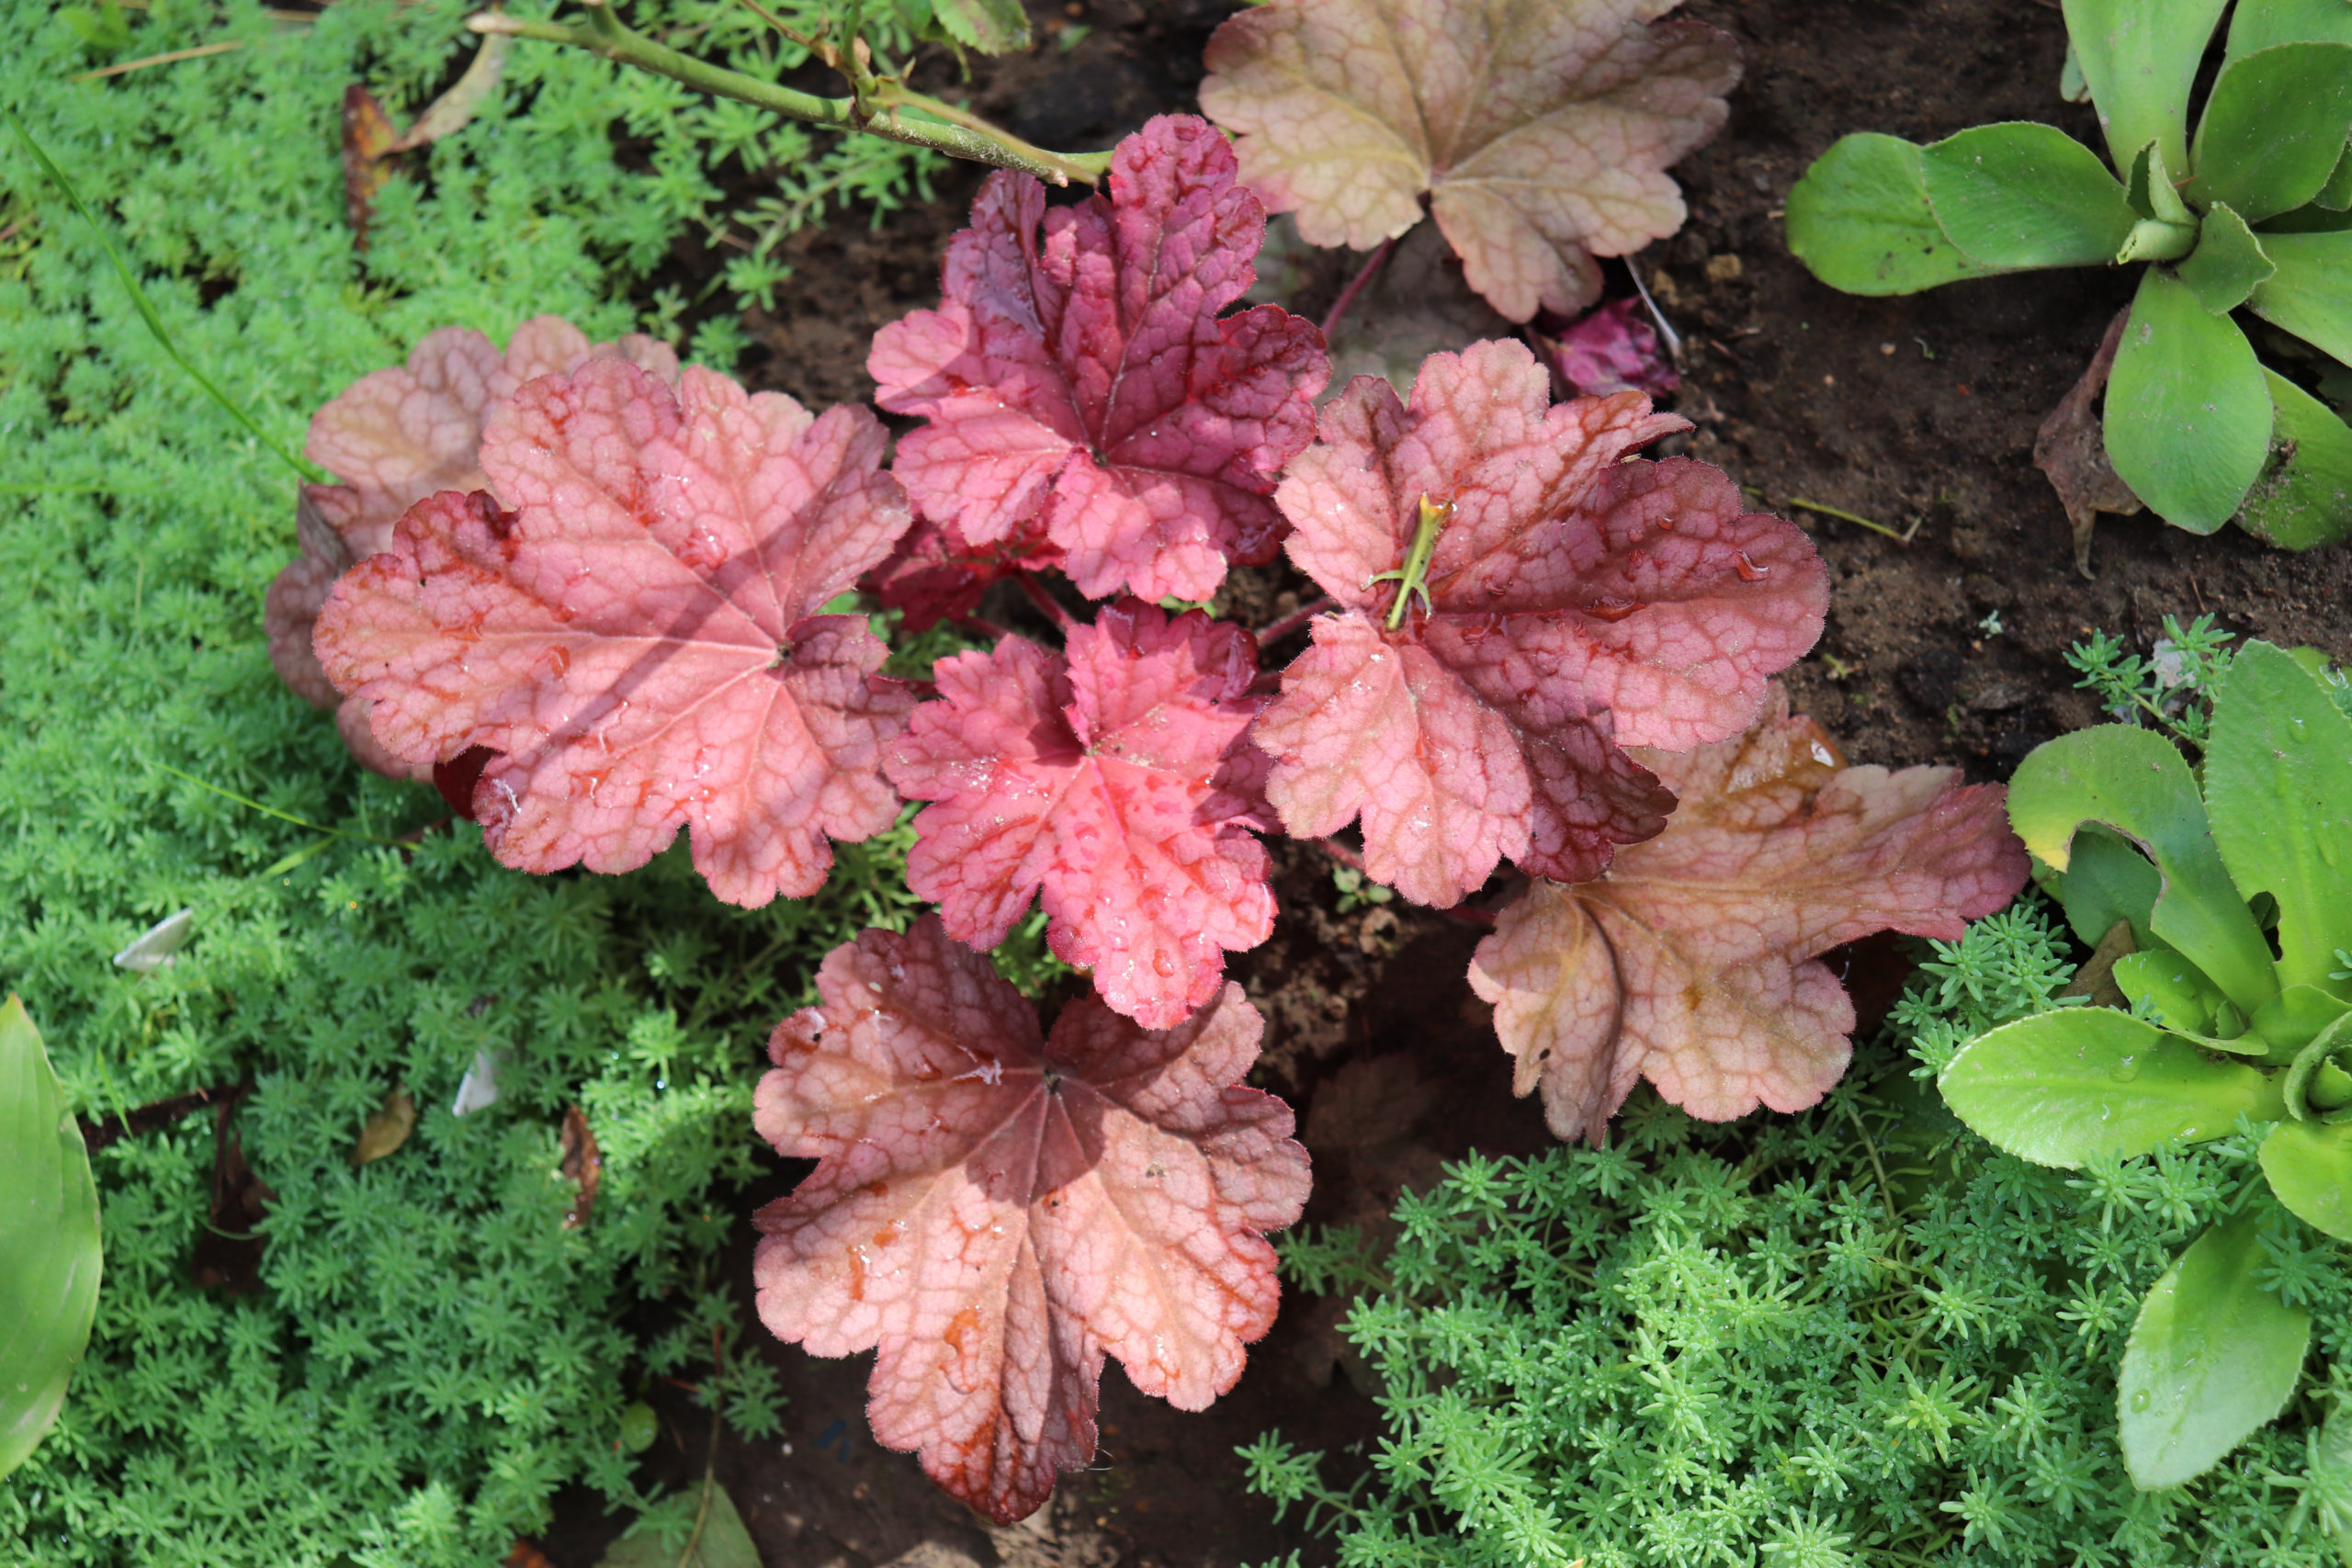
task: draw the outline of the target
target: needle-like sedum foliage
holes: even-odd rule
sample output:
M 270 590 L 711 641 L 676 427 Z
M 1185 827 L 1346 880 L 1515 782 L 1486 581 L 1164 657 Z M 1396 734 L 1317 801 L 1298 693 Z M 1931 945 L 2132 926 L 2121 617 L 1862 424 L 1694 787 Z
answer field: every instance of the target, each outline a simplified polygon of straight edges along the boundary
M 215 1137 L 209 1111 L 97 1152 L 107 1266 L 96 1333 L 56 1430 L 0 1487 L 0 1562 L 429 1566 L 497 1562 L 569 1482 L 641 1503 L 616 1434 L 650 1375 L 697 1381 L 745 1433 L 774 1429 L 777 1395 L 752 1357 L 713 1376 L 710 1330 L 730 1321 L 707 1260 L 735 1218 L 724 1192 L 753 1171 L 748 1109 L 760 1038 L 810 990 L 815 957 L 865 925 L 905 926 L 907 827 L 847 848 L 823 896 L 749 914 L 715 904 L 676 851 L 630 880 L 519 877 L 492 863 L 470 826 L 415 831 L 447 816 L 433 794 L 358 771 L 329 723 L 281 687 L 265 657 L 262 593 L 293 544 L 293 475 L 194 388 L 150 337 L 90 230 L 10 136 L 0 146 L 0 989 L 20 990 L 83 1116 L 250 1081 L 232 1125 L 270 1199 L 258 1220 L 213 1206 Z M 385 187 L 364 259 L 352 252 L 335 142 L 343 87 L 366 80 L 403 117 L 428 101 L 471 50 L 460 4 L 340 3 L 300 27 L 245 1 L 111 13 L 129 41 L 100 50 L 46 6 L 0 7 L 0 101 L 23 119 L 114 231 L 180 349 L 290 448 L 312 409 L 435 326 L 462 321 L 498 335 L 546 310 L 605 335 L 651 324 L 628 297 L 690 221 L 711 210 L 710 170 L 752 143 L 707 123 L 725 106 L 670 104 L 671 85 L 571 51 L 516 50 L 484 114 Z M 576 1103 L 602 1145 L 602 1186 L 584 1226 L 564 1226 L 576 1190 L 558 1175 L 562 1112 Z M 108 956 L 181 907 L 194 909 L 191 941 L 170 965 L 141 976 Z M 348 1163 L 362 1125 L 397 1087 L 420 1109 L 408 1142 L 359 1169 Z M 249 1290 L 198 1286 L 191 1257 L 261 1237 Z M 481 1049 L 502 1053 L 497 1104 L 454 1117 L 458 1083 Z M 76 85 L 78 71 L 232 39 L 236 51 Z M 680 1309 L 677 1325 L 642 1343 L 622 1316 L 645 1300 Z M 736 29 L 741 6 L 678 3 L 679 25 Z M 741 344 L 730 312 L 693 345 L 724 363 Z M 1049 974 L 1035 931 L 1019 946 L 1035 981 Z M 333 839 L 214 792 L 339 830 Z
M 1357 1460 L 1297 1453 L 1272 1433 L 1244 1452 L 1253 1489 L 1284 1506 L 1306 1504 L 1337 1538 L 1341 1563 L 1378 1568 L 1635 1568 L 1971 1564 L 2063 1568 L 2332 1564 L 2336 1548 L 2319 1533 L 2347 1482 L 2316 1440 L 2340 1390 L 2307 1383 L 2280 1422 L 2192 1486 L 2136 1494 L 2115 1448 L 2115 1372 L 2139 1298 L 2183 1243 L 2237 1203 L 2263 1209 L 2269 1278 L 2312 1314 L 2329 1363 L 2352 1343 L 2352 1276 L 2342 1252 L 2270 1205 L 2245 1136 L 2075 1173 L 2027 1166 L 1965 1133 L 1908 1069 L 1952 1031 L 1964 1035 L 2042 1007 L 2068 973 L 2064 937 L 2031 906 L 1975 924 L 1960 943 L 1941 943 L 1890 1032 L 1819 1108 L 1713 1127 L 1642 1096 L 1609 1149 L 1560 1148 L 1528 1161 L 1470 1159 L 1395 1212 L 1402 1235 L 1346 1326 L 1378 1378 L 1388 1430 L 1351 1492 L 1341 1486 Z M 1281 1244 L 1294 1277 L 1344 1281 L 1324 1237 Z

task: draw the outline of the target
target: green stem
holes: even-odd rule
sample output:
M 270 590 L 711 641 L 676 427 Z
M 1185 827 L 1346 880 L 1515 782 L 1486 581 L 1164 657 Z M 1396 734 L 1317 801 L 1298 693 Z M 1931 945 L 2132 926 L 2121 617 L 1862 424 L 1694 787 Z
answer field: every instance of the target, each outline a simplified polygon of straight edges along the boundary
M 978 162 L 1034 175 L 1056 185 L 1098 182 L 1108 170 L 1111 153 L 1063 154 L 1042 149 L 922 95 L 877 79 L 873 97 L 827 98 L 803 93 L 675 51 L 625 27 L 605 3 L 590 4 L 584 25 L 570 26 L 492 13 L 478 14 L 468 20 L 469 29 L 567 44 L 616 62 L 672 78 L 699 91 L 755 105 L 788 118 L 844 131 L 858 131 Z M 938 117 L 944 123 L 902 118 L 896 111 L 902 107 Z
M 162 762 L 153 762 L 154 767 L 174 777 L 254 810 L 321 834 L 397 848 L 402 847 L 398 840 L 319 824 L 219 786 Z
M 111 235 L 83 201 L 73 184 L 11 110 L 0 108 L 15 133 L 76 211 L 91 225 L 152 335 L 169 357 L 222 409 L 275 454 L 302 479 L 321 483 L 330 482 L 332 477 L 296 456 L 266 433 L 252 417 L 180 353 Z

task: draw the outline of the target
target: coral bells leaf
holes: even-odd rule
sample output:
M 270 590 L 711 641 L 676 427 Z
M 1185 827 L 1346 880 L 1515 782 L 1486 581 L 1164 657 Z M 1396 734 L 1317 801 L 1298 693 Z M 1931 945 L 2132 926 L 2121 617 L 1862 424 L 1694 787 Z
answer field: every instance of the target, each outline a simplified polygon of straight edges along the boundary
M 1637 753 L 1681 798 L 1663 834 L 1621 851 L 1607 875 L 1572 887 L 1540 880 L 1501 914 L 1496 932 L 1480 943 L 1469 975 L 1475 990 L 1496 1006 L 1496 1030 L 1517 1063 L 1517 1092 L 1541 1087 L 1547 1120 L 1559 1137 L 1594 1140 L 1639 1077 L 1648 1077 L 1667 1099 L 1705 1120 L 1731 1120 L 1762 1104 L 1785 1112 L 1815 1104 L 1846 1070 L 1855 1014 L 1841 983 L 1815 956 L 1832 947 L 1885 929 L 1948 940 L 2012 900 L 2028 877 L 2028 855 L 2007 824 L 2000 785 L 1961 786 L 1956 769 L 1846 767 L 1825 733 L 1808 717 L 1792 717 L 1780 689 L 1748 733 L 1683 754 Z
M 1230 1388 L 1276 1314 L 1274 1254 L 1260 1234 L 1293 1224 L 1308 1195 L 1308 1164 L 1282 1100 L 1238 1085 L 1257 1056 L 1263 1021 L 1232 984 L 1176 1029 L 1147 1032 L 1086 998 L 1069 1005 L 1043 1040 L 1030 1004 L 928 916 L 903 936 L 875 930 L 828 955 L 817 977 L 821 1004 L 779 1025 L 755 1102 L 755 1127 L 782 1155 L 820 1162 L 796 1190 L 760 1211 L 754 1273 L 761 1317 L 778 1337 L 830 1357 L 876 1348 L 868 1416 L 880 1442 L 919 1453 L 933 1480 L 973 1507 L 1008 1524 L 1044 1504 L 1057 1474 L 1092 1460 L 1100 1371 L 1107 1352 L 1142 1392 L 1196 1411 Z
M 1046 538 L 1042 520 L 1032 518 L 990 545 L 973 545 L 955 525 L 920 521 L 888 558 L 864 578 L 861 585 L 874 592 L 884 609 L 903 612 L 902 628 L 911 633 L 924 632 L 942 620 L 969 615 L 991 584 L 1020 571 L 1038 572 L 1062 565 L 1062 552 Z
M 1219 317 L 1251 285 L 1265 220 L 1257 199 L 1236 183 L 1234 153 L 1214 128 L 1193 117 L 1158 117 L 1119 145 L 1108 177 L 1109 194 L 1048 210 L 1038 181 L 1005 172 L 990 176 L 947 254 L 941 310 L 916 311 L 876 333 L 869 361 L 882 407 L 929 422 L 900 440 L 893 468 L 924 515 L 956 528 L 971 545 L 991 545 L 1040 515 L 1071 577 L 1089 596 L 1210 598 L 1231 559 L 1268 560 L 1277 546 L 1281 521 L 1270 499 L 1279 469 L 1312 438 L 1314 398 L 1329 378 L 1319 332 L 1272 305 Z
M 1686 208 L 1664 169 L 1713 137 L 1726 117 L 1724 96 L 1739 78 L 1736 48 L 1729 35 L 1691 21 L 1650 22 L 1675 0 L 1597 0 L 1504 6 L 1490 0 L 1276 0 L 1227 19 L 1209 42 L 1200 96 L 1204 113 L 1238 134 L 1242 175 L 1273 211 L 1295 211 L 1301 234 L 1312 243 L 1367 249 L 1419 221 L 1422 197 L 1463 262 L 1468 281 L 1507 318 L 1524 322 L 1540 308 L 1571 315 L 1597 299 L 1601 282 L 1593 256 L 1627 254 L 1681 228 Z
M 472 792 L 487 843 L 504 864 L 542 874 L 578 863 L 601 873 L 636 868 L 690 827 L 695 864 L 720 898 L 746 906 L 815 892 L 831 863 L 828 839 L 861 840 L 891 826 L 899 804 L 879 773 L 882 750 L 902 727 L 912 695 L 876 675 L 887 651 L 861 616 L 817 613 L 887 555 L 910 522 L 901 491 L 879 468 L 886 436 L 864 408 L 836 408 L 819 420 L 779 393 L 751 395 L 722 375 L 689 368 L 676 395 L 634 365 L 608 357 L 526 385 L 492 415 L 481 455 L 495 494 L 442 491 L 404 514 L 388 549 L 345 574 L 321 617 L 314 646 L 339 690 L 368 700 L 376 739 L 411 763 L 452 761 L 475 746 L 493 751 Z
M 490 489 L 478 457 L 481 436 L 491 412 L 526 381 L 543 375 L 569 373 L 596 355 L 626 358 L 674 385 L 680 367 L 668 345 L 637 333 L 598 344 L 560 317 L 543 315 L 522 323 L 503 353 L 484 334 L 455 326 L 432 332 L 413 348 L 405 366 L 373 372 L 352 385 L 314 415 L 305 450 L 310 459 L 343 478 L 339 485 L 304 485 L 298 506 L 299 555 L 273 581 L 264 606 L 271 661 L 288 687 L 319 708 L 338 708 L 338 725 L 362 763 L 393 776 L 422 776 L 417 769 L 384 751 L 368 732 L 363 703 L 339 695 L 312 652 L 312 633 L 320 609 L 343 570 L 390 546 L 394 525 L 411 505 L 438 491 Z
M 1218 993 L 1225 951 L 1252 948 L 1271 935 L 1274 909 L 1266 853 L 1251 829 L 1266 825 L 1261 788 L 1265 760 L 1246 736 L 1264 700 L 1248 694 L 1258 670 L 1250 635 L 1193 611 L 1172 619 L 1157 608 L 1125 599 L 1069 633 L 1067 660 L 1011 636 L 994 649 L 937 661 L 938 701 L 922 704 L 886 763 L 890 779 L 907 797 L 936 802 L 919 814 L 907 874 L 915 893 L 939 904 L 949 932 L 979 950 L 999 944 L 1041 887 L 1051 948 L 1068 963 L 1092 969 L 1095 987 L 1113 1008 L 1149 1027 L 1170 1027 Z
M 1827 599 L 1825 569 L 1803 532 L 1769 515 L 1745 514 L 1737 491 L 1719 470 L 1691 460 L 1623 461 L 1634 447 L 1687 424 L 1633 392 L 1548 407 L 1548 375 L 1518 343 L 1489 342 L 1426 360 L 1407 408 L 1385 380 L 1360 376 L 1322 412 L 1319 442 L 1294 463 L 1276 497 L 1295 526 L 1288 552 L 1343 608 L 1313 623 L 1314 644 L 1283 672 L 1282 695 L 1257 724 L 1254 737 L 1276 760 L 1267 794 L 1291 834 L 1322 837 L 1361 816 L 1367 873 L 1421 903 L 1446 907 L 1480 886 L 1504 857 L 1536 874 L 1574 882 L 1598 875 L 1614 847 L 1657 832 L 1673 797 L 1623 746 L 1689 748 L 1738 732 L 1757 713 L 1769 675 L 1796 660 L 1819 636 Z
M 1680 378 L 1661 351 L 1655 329 L 1642 317 L 1640 301 L 1627 298 L 1598 308 L 1565 330 L 1556 342 L 1543 344 L 1553 367 L 1575 396 L 1605 396 L 1627 389 L 1656 395 L 1677 390 Z

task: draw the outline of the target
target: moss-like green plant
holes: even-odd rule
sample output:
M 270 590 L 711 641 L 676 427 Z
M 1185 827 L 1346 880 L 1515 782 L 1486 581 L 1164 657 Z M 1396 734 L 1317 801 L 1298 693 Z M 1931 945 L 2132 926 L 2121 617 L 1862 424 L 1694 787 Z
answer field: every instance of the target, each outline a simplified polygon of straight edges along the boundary
M 1295 1279 L 1363 1288 L 1345 1329 L 1375 1374 L 1387 1432 L 1363 1460 L 1299 1452 L 1272 1433 L 1243 1451 L 1254 1490 L 1329 1530 L 1340 1562 L 1368 1568 L 1638 1568 L 1701 1562 L 1805 1568 L 1999 1562 L 2007 1568 L 2325 1568 L 2352 1540 L 2343 1378 L 2299 1383 L 2280 1420 L 2250 1437 L 2236 1461 L 2182 1488 L 2137 1491 L 2114 1447 L 2117 1380 L 2135 1305 L 2185 1241 L 2235 1211 L 2261 1280 L 2312 1319 L 2315 1341 L 2336 1363 L 2352 1337 L 2352 1273 L 2338 1248 L 2290 1216 L 2253 1180 L 2257 1139 L 2242 1134 L 2130 1162 L 2104 1157 L 2064 1172 L 2006 1155 L 1953 1122 L 1925 1082 L 1956 1044 L 2009 1019 L 2049 1014 L 2072 969 L 2063 929 L 2031 903 L 1979 922 L 1935 953 L 1894 1016 L 1893 1037 L 1860 1053 L 1850 1076 L 1815 1111 L 1714 1127 L 1638 1095 L 1608 1149 L 1557 1149 L 1528 1161 L 1470 1159 L 1395 1211 L 1401 1236 L 1372 1279 L 1355 1247 L 1316 1235 L 1279 1244 Z

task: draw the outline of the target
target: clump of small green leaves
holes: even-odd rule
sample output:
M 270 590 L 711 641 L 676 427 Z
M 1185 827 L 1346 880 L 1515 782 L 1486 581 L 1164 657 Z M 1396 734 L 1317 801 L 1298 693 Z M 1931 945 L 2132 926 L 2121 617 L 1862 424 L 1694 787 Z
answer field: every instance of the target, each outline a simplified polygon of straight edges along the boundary
M 2175 712 L 2147 691 L 2176 684 L 2099 645 L 2084 663 L 2133 723 L 2092 727 L 2040 746 L 2019 767 L 2007 796 L 2011 820 L 2104 972 L 2087 989 L 2096 1005 L 2038 1013 L 1996 1028 L 1957 1053 L 1938 1077 L 1948 1104 L 1977 1132 L 2021 1158 L 2073 1170 L 2262 1130 L 2258 1172 L 2235 1182 L 2229 1203 L 2143 1298 L 2121 1372 L 2120 1443 L 2132 1477 L 2143 1487 L 2171 1487 L 2206 1472 L 2288 1403 L 2301 1380 L 2313 1319 L 2266 1261 L 2264 1228 L 2310 1226 L 2297 1245 L 2334 1261 L 2352 1232 L 2352 988 L 2341 951 L 2352 942 L 2352 727 L 2320 660 L 2251 640 L 2221 660 L 2218 639 L 2204 627 L 2180 665 L 2211 704 Z M 2143 710 L 2202 753 L 2194 771 L 2170 738 L 2138 726 Z M 2294 1218 L 2267 1217 L 2256 1198 L 2275 1199 Z
M 2121 638 L 2099 630 L 2064 654 L 2066 663 L 2081 676 L 2075 685 L 2093 691 L 2110 717 L 2127 724 L 2153 726 L 2196 748 L 2203 749 L 2209 730 L 2211 690 L 2228 667 L 2233 635 L 2219 629 L 2211 615 L 2199 616 L 2185 630 L 2174 615 L 2164 616 L 2162 634 L 2146 658 L 2130 652 Z
M 1345 1326 L 1378 1376 L 1387 1432 L 1364 1463 L 1304 1451 L 1270 1432 L 1242 1452 L 1252 1490 L 1335 1537 L 1340 1562 L 1372 1568 L 1637 1568 L 1690 1562 L 1832 1568 L 1883 1563 L 2217 1568 L 2331 1564 L 2352 1483 L 2352 1458 L 2326 1420 L 2345 1391 L 2335 1382 L 2304 1388 L 2232 1463 L 2182 1488 L 2137 1491 L 2114 1449 L 2117 1377 L 2136 1303 L 2181 1244 L 2232 1211 L 2251 1216 L 2261 1272 L 2312 1314 L 2324 1348 L 2352 1341 L 2352 1270 L 2262 1192 L 2250 1135 L 2061 1172 L 2003 1153 L 1956 1124 L 1906 1067 L 1937 1063 L 1953 1036 L 2049 1010 L 2071 969 L 2066 935 L 2031 904 L 1975 923 L 1959 943 L 1939 943 L 1883 1036 L 1815 1111 L 1713 1126 L 1638 1096 L 1609 1149 L 1559 1148 L 1530 1160 L 1469 1159 L 1395 1211 L 1401 1235 L 1376 1280 L 1348 1273 L 1334 1238 L 1311 1235 L 1283 1247 L 1286 1268 L 1302 1286 L 1363 1290 Z
M 1790 247 L 1825 283 L 1859 295 L 1906 294 L 1963 278 L 2058 266 L 2146 265 L 2115 346 L 2103 417 L 2104 453 L 2128 491 L 2173 525 L 2203 535 L 2232 520 L 2273 545 L 2300 549 L 2352 536 L 2352 428 L 2303 382 L 2330 387 L 2352 360 L 2352 20 L 2340 6 L 2292 0 L 2237 0 L 2222 40 L 2222 62 L 2190 125 L 2192 89 L 2226 0 L 2075 0 L 2068 6 L 2068 96 L 2095 103 L 2113 165 L 2049 124 L 2011 122 L 1973 127 L 1926 147 L 1878 133 L 1849 135 L 1831 147 L 1789 193 Z M 2273 326 L 2267 366 L 2232 313 L 2242 309 Z

